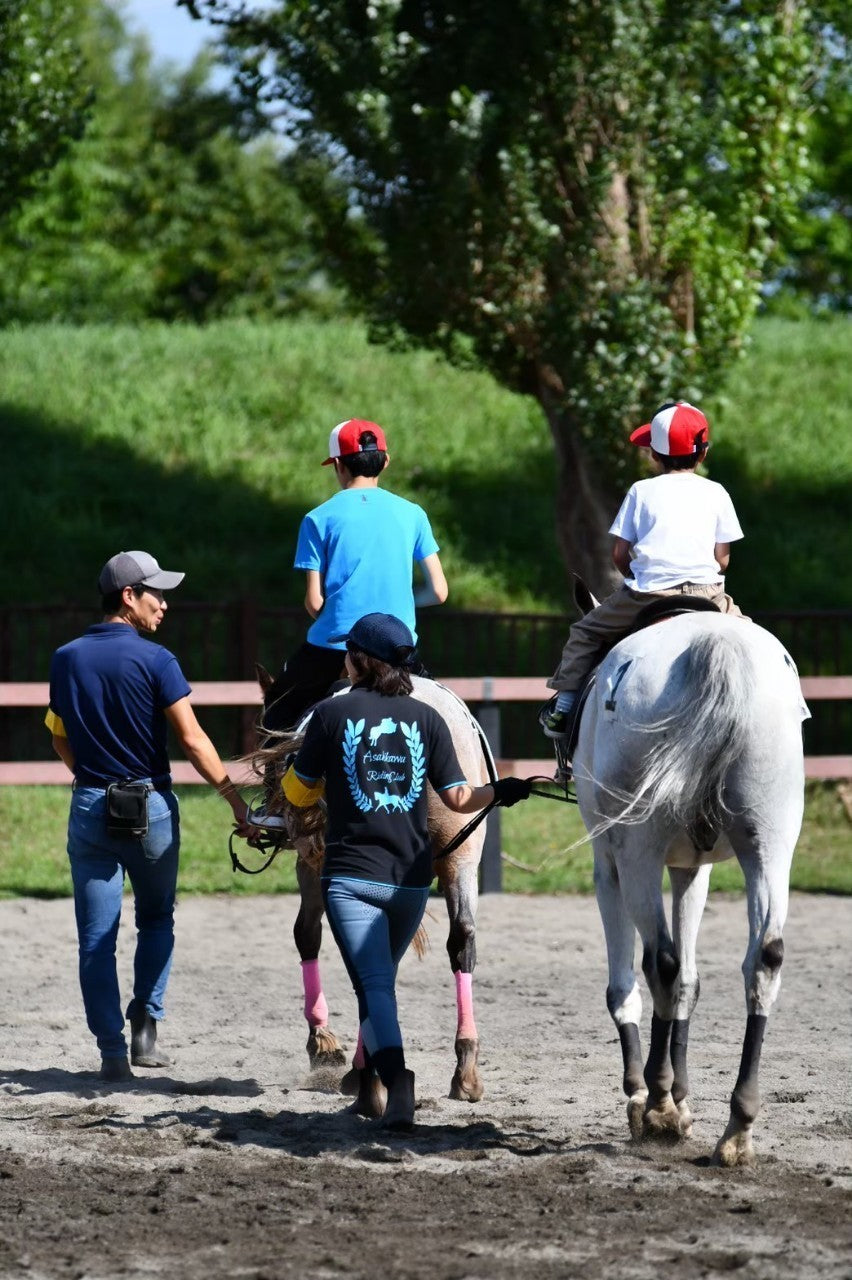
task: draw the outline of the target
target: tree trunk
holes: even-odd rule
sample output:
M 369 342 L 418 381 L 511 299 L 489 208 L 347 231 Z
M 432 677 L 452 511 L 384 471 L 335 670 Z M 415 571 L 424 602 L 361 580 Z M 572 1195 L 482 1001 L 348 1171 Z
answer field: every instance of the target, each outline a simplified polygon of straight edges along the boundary
M 556 406 L 553 396 L 544 391 L 540 397 L 553 437 L 557 462 L 556 539 L 568 574 L 577 573 L 600 599 L 623 581 L 611 562 L 612 539 L 608 532 L 623 495 L 617 494 L 594 474 L 593 467 L 584 454 L 580 437 L 563 408 Z M 569 600 L 573 591 L 573 584 L 569 581 Z

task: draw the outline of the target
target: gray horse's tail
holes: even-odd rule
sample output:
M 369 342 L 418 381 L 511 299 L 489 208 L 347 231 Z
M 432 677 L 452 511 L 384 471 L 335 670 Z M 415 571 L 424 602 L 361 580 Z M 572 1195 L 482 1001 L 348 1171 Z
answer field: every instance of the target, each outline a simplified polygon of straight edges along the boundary
M 729 813 L 725 795 L 725 778 L 743 751 L 753 720 L 752 701 L 757 675 L 745 633 L 710 630 L 698 636 L 678 661 L 679 673 L 673 698 L 677 704 L 649 724 L 632 726 L 654 735 L 655 740 L 641 766 L 629 796 L 624 795 L 625 807 L 615 822 L 640 823 L 654 814 L 666 815 L 675 825 L 689 829 L 701 822 L 718 828 Z

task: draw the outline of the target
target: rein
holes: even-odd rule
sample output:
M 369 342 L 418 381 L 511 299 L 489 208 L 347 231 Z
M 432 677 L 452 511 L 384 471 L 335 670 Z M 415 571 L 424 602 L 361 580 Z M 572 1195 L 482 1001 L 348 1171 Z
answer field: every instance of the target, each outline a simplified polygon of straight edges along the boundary
M 453 852 L 463 843 L 498 804 L 496 797 L 469 821 L 444 848 L 434 855 L 434 861 L 440 860 Z M 563 803 L 578 804 L 575 796 L 569 793 L 567 779 L 564 783 L 564 794 L 557 794 L 534 787 L 531 788 L 530 794 L 546 799 Z M 550 785 L 560 785 L 553 780 L 542 775 L 536 775 L 528 781 L 546 783 Z
M 281 841 L 281 836 L 269 836 L 258 833 L 252 837 L 250 847 L 257 849 L 263 854 L 270 850 L 269 855 L 262 865 L 256 868 L 248 868 L 240 860 L 235 848 L 234 842 L 237 832 L 232 832 L 229 837 L 229 851 L 233 872 L 240 871 L 246 874 L 256 875 L 266 870 L 285 846 Z

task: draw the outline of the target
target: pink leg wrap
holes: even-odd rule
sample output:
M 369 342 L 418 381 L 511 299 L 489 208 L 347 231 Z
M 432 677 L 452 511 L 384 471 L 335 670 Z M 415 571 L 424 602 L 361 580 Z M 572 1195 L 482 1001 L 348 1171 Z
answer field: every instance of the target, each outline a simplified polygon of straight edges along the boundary
M 304 994 L 304 1016 L 311 1027 L 326 1026 L 328 1021 L 328 1006 L 322 990 L 318 960 L 301 962 Z
M 357 1043 L 355 1052 L 353 1058 L 353 1067 L 360 1069 L 365 1066 L 364 1048 L 362 1034 L 359 1027 Z
M 457 1038 L 477 1040 L 478 1035 L 473 1012 L 472 987 L 472 974 L 459 971 L 455 973 L 458 1017 L 457 1032 Z

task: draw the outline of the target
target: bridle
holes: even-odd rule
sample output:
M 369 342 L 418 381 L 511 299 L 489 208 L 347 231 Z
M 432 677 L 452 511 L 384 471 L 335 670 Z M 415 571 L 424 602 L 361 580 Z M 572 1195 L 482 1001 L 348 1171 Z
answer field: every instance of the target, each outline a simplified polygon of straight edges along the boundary
M 258 868 L 249 868 L 242 863 L 236 851 L 235 844 L 237 837 L 236 832 L 232 831 L 229 838 L 229 851 L 233 872 L 239 871 L 251 875 L 259 874 L 268 868 L 274 860 L 278 853 L 289 846 L 289 834 L 285 828 L 269 829 L 262 824 L 253 822 L 253 816 L 263 807 L 252 800 L 247 806 L 246 821 L 257 828 L 257 833 L 250 838 L 249 847 L 259 850 L 263 854 L 269 854 L 266 859 Z

